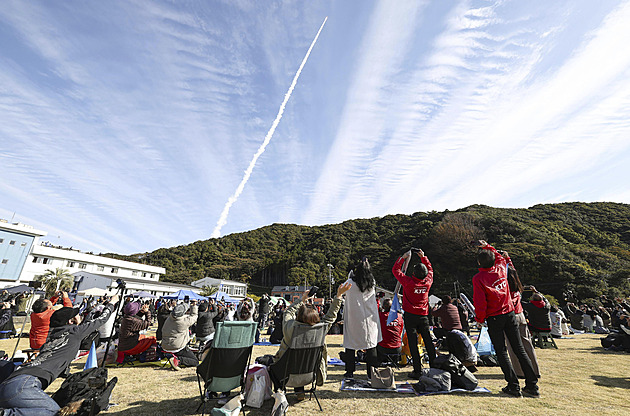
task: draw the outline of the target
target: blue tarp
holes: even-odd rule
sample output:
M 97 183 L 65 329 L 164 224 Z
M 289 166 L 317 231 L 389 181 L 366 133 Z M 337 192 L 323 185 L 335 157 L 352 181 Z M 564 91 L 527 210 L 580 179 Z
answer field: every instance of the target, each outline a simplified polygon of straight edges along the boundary
M 218 291 L 208 297 L 216 300 L 217 301 L 221 301 L 221 300 L 227 303 L 239 303 L 239 300 L 231 297 L 231 296 L 226 293 L 221 291 Z
M 183 289 L 170 295 L 164 296 L 163 297 L 163 298 L 168 299 L 176 299 L 181 300 L 185 299 L 186 296 L 188 296 L 190 300 L 206 300 L 209 298 L 201 296 L 190 290 L 187 290 Z

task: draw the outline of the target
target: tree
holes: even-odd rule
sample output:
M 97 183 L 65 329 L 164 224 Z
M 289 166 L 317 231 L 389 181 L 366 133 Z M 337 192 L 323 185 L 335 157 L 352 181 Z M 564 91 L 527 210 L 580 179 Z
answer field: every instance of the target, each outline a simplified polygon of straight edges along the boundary
M 41 281 L 47 297 L 51 297 L 59 290 L 68 291 L 72 288 L 74 281 L 74 277 L 68 270 L 60 268 L 56 268 L 56 270 L 47 269 L 44 274 L 36 277 L 36 280 Z
M 200 290 L 200 295 L 203 296 L 208 297 L 212 295 L 218 291 L 218 287 L 214 286 L 203 285 L 201 292 Z

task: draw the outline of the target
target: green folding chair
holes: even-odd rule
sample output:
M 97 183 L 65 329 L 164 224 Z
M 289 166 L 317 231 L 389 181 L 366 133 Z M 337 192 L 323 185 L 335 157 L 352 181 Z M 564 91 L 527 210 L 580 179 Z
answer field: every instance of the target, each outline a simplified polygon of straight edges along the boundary
M 207 355 L 199 365 L 196 370 L 200 393 L 202 402 L 196 411 L 203 407 L 202 415 L 205 411 L 205 404 L 209 401 L 208 396 L 209 392 L 218 393 L 229 392 L 234 389 L 240 387 L 242 393 L 244 389 L 246 372 L 250 362 L 257 326 L 257 322 L 239 321 L 227 321 L 218 323 L 212 345 Z

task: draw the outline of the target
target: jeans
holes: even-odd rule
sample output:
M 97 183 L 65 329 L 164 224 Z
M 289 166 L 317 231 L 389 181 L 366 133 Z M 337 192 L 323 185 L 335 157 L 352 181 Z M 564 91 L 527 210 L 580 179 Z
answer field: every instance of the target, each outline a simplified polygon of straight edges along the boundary
M 11 416 L 15 415 L 26 416 L 39 416 L 56 415 L 60 408 L 55 401 L 42 390 L 41 381 L 36 377 L 29 375 L 19 375 L 7 380 L 0 385 L 0 409 L 4 409 L 4 415 Z
M 488 332 L 496 353 L 498 361 L 504 375 L 505 379 L 508 383 L 508 388 L 516 390 L 520 389 L 518 378 L 509 359 L 505 339 L 509 341 L 525 376 L 526 386 L 531 387 L 535 387 L 537 383 L 537 376 L 534 371 L 532 364 L 527 354 L 521 341 L 518 325 L 514 311 L 507 314 L 495 316 L 491 316 L 487 318 Z
M 430 333 L 428 316 L 421 315 L 417 315 L 407 312 L 405 312 L 403 316 L 404 324 L 407 335 L 408 344 L 413 361 L 414 372 L 420 374 L 422 369 L 421 360 L 418 348 L 418 340 L 417 335 L 418 331 L 422 337 L 429 359 L 430 366 L 431 367 L 436 357 L 435 347 Z

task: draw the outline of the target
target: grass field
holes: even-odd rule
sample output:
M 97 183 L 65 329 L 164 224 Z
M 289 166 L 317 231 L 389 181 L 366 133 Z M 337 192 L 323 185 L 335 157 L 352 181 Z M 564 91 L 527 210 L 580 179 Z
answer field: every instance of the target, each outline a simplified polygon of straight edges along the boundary
M 480 367 L 476 375 L 480 386 L 490 388 L 491 394 L 455 394 L 417 397 L 409 394 L 340 392 L 339 388 L 344 370 L 340 367 L 329 366 L 328 382 L 317 390 L 324 411 L 320 413 L 315 400 L 296 403 L 294 395 L 287 396 L 290 404 L 288 414 L 295 415 L 417 415 L 494 415 L 499 414 L 522 415 L 630 415 L 630 354 L 604 351 L 600 346 L 601 335 L 585 334 L 573 338 L 557 340 L 558 350 L 549 349 L 537 350 L 542 377 L 539 383 L 541 398 L 511 398 L 500 393 L 500 389 L 506 384 L 499 367 Z M 112 395 L 112 402 L 117 404 L 102 414 L 113 415 L 193 415 L 200 402 L 195 369 L 189 368 L 177 372 L 167 368 L 149 366 L 145 367 L 109 368 L 109 375 L 118 377 L 119 381 Z M 328 336 L 329 355 L 337 357 L 342 348 L 342 336 Z M 259 409 L 245 409 L 249 415 L 270 415 L 273 401 L 269 400 Z M 277 352 L 277 347 L 254 346 L 254 357 Z M 0 348 L 12 353 L 16 340 L 0 340 Z M 397 381 L 405 381 L 410 368 L 402 368 L 396 372 Z M 82 370 L 85 360 L 73 364 L 73 372 Z M 62 380 L 58 379 L 46 391 L 55 392 Z M 359 367 L 354 376 L 366 378 L 364 367 Z M 28 337 L 20 340 L 20 348 L 28 348 Z M 210 402 L 205 409 L 208 413 L 212 406 Z

